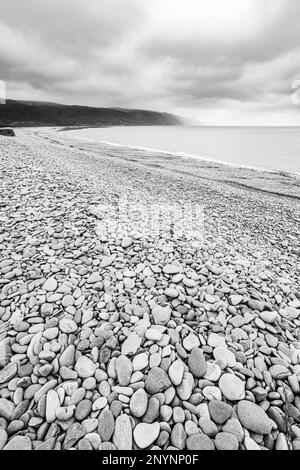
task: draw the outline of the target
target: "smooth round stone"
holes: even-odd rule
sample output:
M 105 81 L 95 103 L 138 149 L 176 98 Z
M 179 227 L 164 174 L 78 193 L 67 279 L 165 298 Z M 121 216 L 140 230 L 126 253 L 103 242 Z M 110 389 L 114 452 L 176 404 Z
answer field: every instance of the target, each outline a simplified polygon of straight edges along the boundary
M 127 237 L 123 238 L 123 239 L 121 243 L 122 248 L 126 249 L 130 247 L 133 243 L 133 239 L 130 237 Z
M 174 288 L 166 288 L 164 292 L 165 295 L 170 298 L 174 299 L 178 297 L 179 295 L 178 291 Z
M 114 418 L 112 412 L 109 410 L 103 410 L 100 414 L 99 418 L 98 427 L 98 432 L 103 442 L 104 441 L 109 441 L 111 438 L 113 434 L 114 430 Z
M 176 387 L 177 394 L 180 399 L 184 401 L 188 401 L 191 396 L 193 388 L 194 388 L 194 380 L 193 376 L 189 372 L 185 372 L 183 376 L 183 379 L 180 385 Z
M 146 377 L 145 380 L 145 390 L 152 395 L 156 394 L 157 393 L 162 392 L 171 386 L 171 382 L 166 372 L 161 368 L 157 367 L 153 367 L 149 372 Z
M 74 333 L 76 332 L 78 328 L 76 323 L 73 320 L 69 319 L 61 319 L 59 323 L 59 327 L 62 332 L 68 334 Z
M 173 446 L 180 450 L 184 450 L 187 437 L 187 436 L 183 426 L 182 423 L 177 423 L 173 426 L 170 439 Z
M 28 437 L 24 436 L 15 436 L 7 443 L 3 449 L 4 450 L 11 450 L 18 451 L 22 450 L 25 451 L 32 450 L 32 443 L 30 439 Z
M 236 364 L 236 360 L 235 356 L 229 349 L 220 347 L 216 347 L 213 352 L 213 355 L 216 360 L 221 359 L 225 361 L 226 366 L 231 368 L 235 366 Z
M 103 409 L 107 404 L 107 398 L 105 397 L 99 397 L 101 398 L 96 399 L 92 406 L 93 411 L 97 411 Z
M 195 349 L 192 349 L 191 353 L 188 358 L 188 363 L 189 369 L 192 375 L 197 378 L 200 378 L 204 376 L 206 372 L 207 367 L 205 358 L 201 349 L 197 348 L 193 348 Z
M 146 353 L 141 353 L 134 357 L 132 363 L 133 371 L 140 371 L 144 369 L 148 366 L 148 354 Z
M 10 363 L 4 367 L 0 372 L 0 384 L 4 384 L 8 382 L 13 378 L 14 378 L 17 373 L 17 364 L 11 363 Z
M 232 416 L 233 412 L 233 408 L 229 405 L 219 400 L 213 400 L 209 402 L 208 407 L 211 418 L 216 424 L 223 424 Z
M 153 341 L 160 341 L 162 338 L 162 332 L 158 330 L 155 328 L 148 328 L 145 334 L 146 339 Z
M 214 438 L 218 432 L 218 429 L 215 423 L 210 419 L 206 417 L 201 417 L 199 420 L 199 426 L 203 433 L 211 438 Z
M 109 442 L 102 442 L 99 447 L 98 450 L 107 451 L 116 451 L 117 449 L 116 447 L 113 443 Z
M 172 383 L 176 386 L 180 385 L 181 381 L 182 382 L 184 371 L 185 366 L 183 362 L 179 359 L 178 359 L 173 362 L 169 368 L 168 373 Z
M 206 370 L 205 374 L 203 378 L 212 382 L 217 382 L 221 376 L 222 372 L 221 368 L 215 363 L 211 362 L 207 362 L 206 365 Z
M 51 278 L 47 279 L 45 283 L 44 283 L 42 288 L 48 292 L 54 292 L 57 288 L 57 282 L 55 278 Z
M 75 412 L 75 416 L 76 420 L 81 421 L 82 421 L 88 417 L 91 412 L 92 408 L 92 404 L 90 400 L 87 399 L 83 399 L 77 406 Z
M 242 443 L 244 439 L 244 432 L 243 428 L 241 424 L 237 418 L 230 418 L 222 427 L 222 431 L 228 433 L 233 434 L 237 439 L 239 443 Z
M 214 348 L 219 347 L 227 348 L 226 344 L 224 336 L 219 335 L 215 333 L 210 333 L 209 337 L 208 338 L 208 345 Z
M 197 336 L 193 334 L 190 334 L 184 338 L 183 343 L 183 347 L 184 347 L 186 351 L 190 351 L 195 348 L 197 348 L 200 346 L 200 342 L 198 337 Z
M 239 378 L 233 374 L 229 374 L 225 373 L 227 374 L 222 375 L 218 383 L 220 389 L 223 395 L 226 399 L 230 401 L 234 401 L 243 400 L 245 396 L 245 383 Z
M 166 274 L 176 274 L 180 273 L 181 269 L 179 266 L 175 265 L 167 264 L 169 265 L 164 266 L 163 271 Z
M 272 426 L 270 420 L 264 410 L 260 407 L 251 401 L 244 400 L 237 403 L 237 414 L 240 421 L 243 426 L 248 430 L 258 434 L 270 434 Z
M 168 306 L 164 307 L 157 305 L 155 305 L 152 309 L 152 314 L 154 322 L 157 325 L 165 325 L 169 322 L 171 315 L 171 308 Z
M 260 446 L 252 439 L 249 437 L 245 437 L 244 443 L 246 450 L 254 451 L 261 450 Z
M 120 355 L 122 356 L 117 357 L 115 365 L 117 377 L 118 381 L 121 386 L 126 386 L 124 387 L 129 386 L 133 368 L 131 360 L 126 356 L 124 355 Z
M 56 391 L 54 390 L 49 390 L 46 397 L 46 420 L 49 424 L 50 423 L 54 422 L 56 418 L 56 412 L 59 407 L 60 409 L 60 402 L 59 397 Z
M 141 338 L 137 333 L 133 332 L 126 339 L 122 344 L 121 351 L 122 354 L 128 356 L 134 355 L 140 347 L 142 339 Z
M 128 415 L 122 414 L 116 418 L 114 431 L 113 438 L 113 444 L 116 446 L 117 450 L 132 450 L 132 428 L 130 419 Z
M 142 417 L 146 412 L 148 404 L 148 398 L 146 393 L 144 389 L 140 388 L 142 389 L 137 390 L 132 396 L 130 400 L 130 410 L 133 416 L 137 417 L 138 418 Z
M 70 345 L 66 347 L 66 348 L 62 353 L 59 358 L 60 365 L 68 367 L 69 366 L 73 366 L 75 357 L 75 349 L 74 345 Z
M 273 379 L 278 380 L 282 380 L 287 378 L 291 373 L 285 366 L 281 365 L 277 364 L 279 365 L 274 365 L 270 367 L 269 371 Z
M 207 386 L 203 388 L 203 396 L 209 400 L 221 400 L 222 397 L 221 392 L 219 388 L 215 386 Z
M 188 437 L 186 443 L 187 449 L 193 451 L 211 451 L 215 449 L 214 444 L 212 440 L 207 436 L 204 434 L 199 433 Z
M 264 311 L 259 313 L 259 317 L 264 321 L 264 323 L 272 324 L 276 322 L 278 319 L 278 313 L 275 311 Z
M 156 441 L 159 435 L 160 431 L 160 424 L 157 422 L 151 424 L 145 423 L 141 423 L 139 424 L 135 427 L 133 432 L 134 440 L 137 446 L 141 449 L 145 449 L 147 448 Z
M 239 444 L 237 438 L 232 434 L 230 434 L 225 432 L 221 432 L 216 435 L 215 440 L 215 445 L 217 449 L 218 450 L 223 451 L 227 451 L 231 450 L 233 451 L 237 451 L 239 447 Z
M 6 444 L 8 439 L 8 435 L 6 431 L 7 430 L 5 430 L 1 428 L 0 429 L 0 450 L 2 450 L 5 445 Z
M 79 377 L 85 379 L 94 375 L 96 368 L 96 366 L 92 360 L 85 356 L 81 356 L 77 361 L 75 365 L 75 369 Z

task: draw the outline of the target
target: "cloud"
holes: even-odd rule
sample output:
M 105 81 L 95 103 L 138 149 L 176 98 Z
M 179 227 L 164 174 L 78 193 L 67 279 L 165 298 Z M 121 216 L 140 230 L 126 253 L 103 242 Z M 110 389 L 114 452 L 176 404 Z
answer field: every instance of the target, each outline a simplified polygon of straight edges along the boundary
M 291 103 L 291 83 L 300 77 L 300 2 L 296 0 L 192 0 L 81 0 L 25 0 L 1 0 L 0 15 L 0 80 L 6 80 L 9 98 L 34 99 L 100 106 L 142 107 L 193 115 L 203 120 L 209 114 L 213 122 L 233 114 L 247 120 L 253 118 L 254 112 L 268 119 L 271 113 L 290 113 L 291 119 L 299 120 L 299 111 Z

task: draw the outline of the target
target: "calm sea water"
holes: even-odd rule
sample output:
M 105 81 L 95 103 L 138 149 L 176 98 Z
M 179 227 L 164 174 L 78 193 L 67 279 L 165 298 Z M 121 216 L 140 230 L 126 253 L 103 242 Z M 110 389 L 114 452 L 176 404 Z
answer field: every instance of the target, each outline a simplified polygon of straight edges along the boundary
M 146 126 L 138 127 L 116 127 L 73 131 L 74 135 L 88 139 L 127 146 L 139 147 L 168 152 L 185 154 L 236 165 L 247 166 L 271 170 L 285 171 L 300 174 L 300 127 L 189 127 L 177 126 L 173 127 L 159 126 L 150 127 Z

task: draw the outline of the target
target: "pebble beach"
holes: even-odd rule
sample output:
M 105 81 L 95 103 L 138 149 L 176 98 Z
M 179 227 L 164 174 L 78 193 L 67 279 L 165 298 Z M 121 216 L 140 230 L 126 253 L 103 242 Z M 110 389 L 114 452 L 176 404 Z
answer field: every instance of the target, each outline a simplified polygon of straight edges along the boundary
M 0 136 L 0 172 L 1 176 L 0 223 L 0 450 L 192 450 L 300 450 L 300 179 L 291 174 L 242 168 L 196 159 L 103 144 L 72 137 L 72 133 L 48 129 L 15 129 L 16 137 Z M 195 206 L 203 208 L 203 222 L 197 218 L 192 223 L 202 231 L 199 243 L 165 229 L 158 235 L 149 229 L 131 230 L 131 210 L 138 205 Z M 128 205 L 127 232 L 110 230 L 100 233 L 100 227 L 114 221 L 114 210 L 125 197 Z

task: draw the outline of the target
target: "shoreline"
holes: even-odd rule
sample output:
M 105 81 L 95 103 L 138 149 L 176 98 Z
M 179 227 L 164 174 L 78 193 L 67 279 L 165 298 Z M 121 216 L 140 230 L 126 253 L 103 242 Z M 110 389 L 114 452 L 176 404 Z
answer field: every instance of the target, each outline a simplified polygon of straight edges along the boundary
M 227 166 L 245 169 L 254 170 L 252 171 L 271 173 L 285 175 L 288 177 L 295 177 L 300 180 L 300 172 L 283 170 L 270 169 L 253 165 L 246 165 L 223 161 L 225 160 L 211 158 L 186 152 L 170 151 L 155 148 L 133 145 L 120 144 L 115 142 L 104 140 L 101 141 L 99 140 L 85 137 L 75 136 L 73 137 L 77 139 L 84 140 L 100 144 L 105 144 L 113 146 L 136 150 L 140 150 L 145 151 L 173 156 L 179 156 L 185 159 L 192 159 L 201 160 Z M 59 132 L 66 132 L 70 133 L 79 131 L 87 129 L 99 129 L 97 128 L 83 127 L 85 128 L 75 129 L 60 130 Z M 226 127 L 224 126 L 199 126 L 202 127 Z M 252 126 L 248 128 L 254 128 Z M 113 127 L 118 127 L 116 126 L 110 126 Z M 106 126 L 105 128 L 110 128 Z

